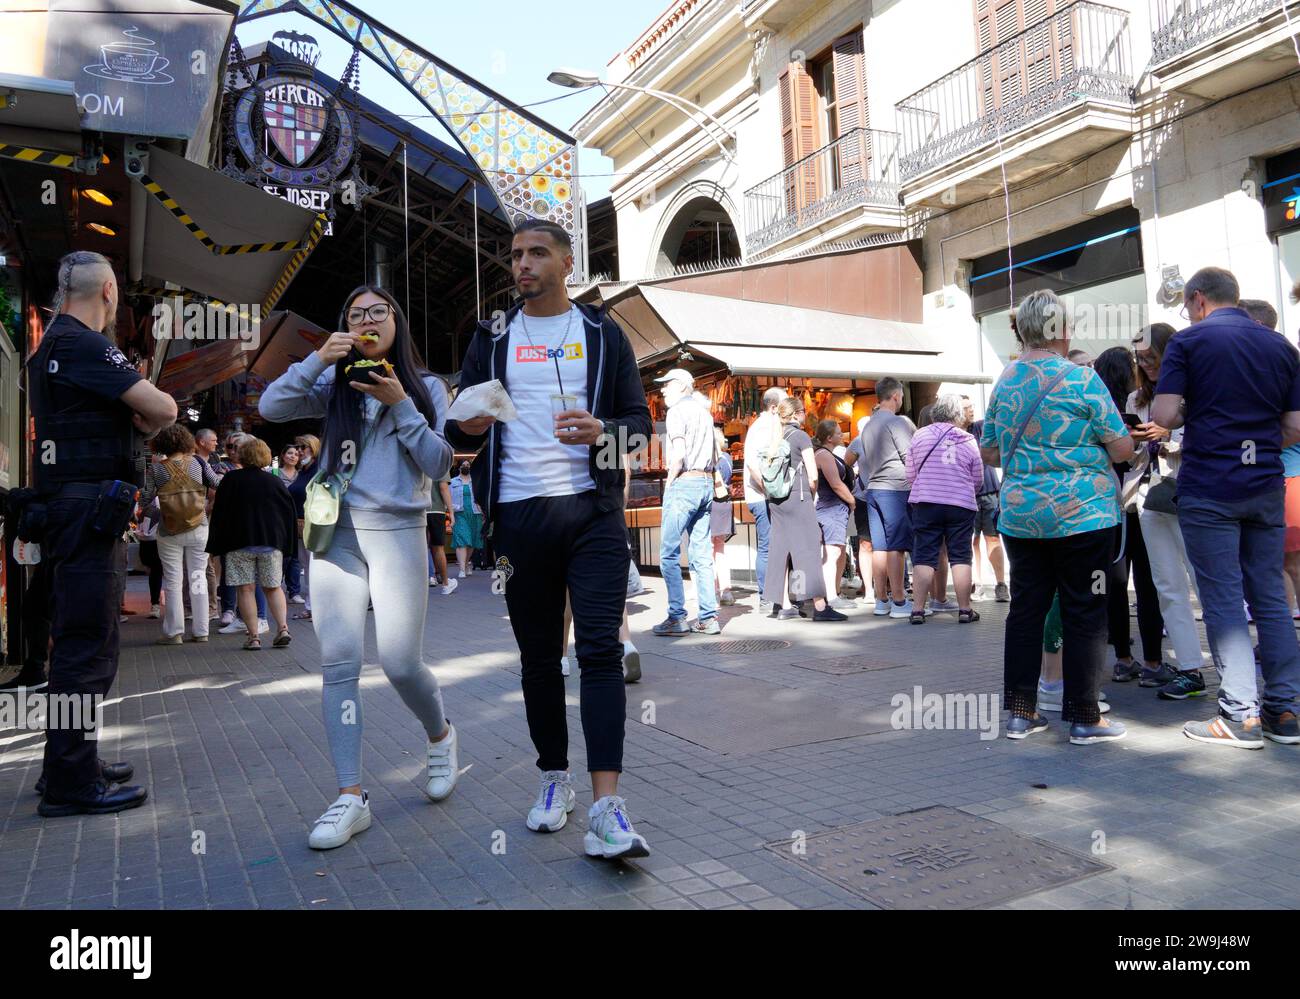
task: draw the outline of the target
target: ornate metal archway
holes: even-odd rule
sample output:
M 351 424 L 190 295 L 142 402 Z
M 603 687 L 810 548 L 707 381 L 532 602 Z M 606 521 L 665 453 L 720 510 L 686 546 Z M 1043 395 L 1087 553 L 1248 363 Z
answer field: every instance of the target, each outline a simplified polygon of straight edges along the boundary
M 586 208 L 580 185 L 574 180 L 578 165 L 576 140 L 527 112 L 343 0 L 241 0 L 237 24 L 275 14 L 297 13 L 309 18 L 366 53 L 444 123 L 450 133 L 480 169 L 513 224 L 528 218 L 542 218 L 559 223 L 569 232 L 574 242 L 574 282 L 587 280 Z

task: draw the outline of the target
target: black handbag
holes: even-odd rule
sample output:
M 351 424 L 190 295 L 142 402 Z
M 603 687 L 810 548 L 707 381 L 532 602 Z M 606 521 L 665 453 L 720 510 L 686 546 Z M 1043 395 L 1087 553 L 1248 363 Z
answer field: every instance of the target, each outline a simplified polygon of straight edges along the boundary
M 1162 477 L 1157 483 L 1148 488 L 1143 509 L 1166 514 L 1177 514 L 1177 478 Z

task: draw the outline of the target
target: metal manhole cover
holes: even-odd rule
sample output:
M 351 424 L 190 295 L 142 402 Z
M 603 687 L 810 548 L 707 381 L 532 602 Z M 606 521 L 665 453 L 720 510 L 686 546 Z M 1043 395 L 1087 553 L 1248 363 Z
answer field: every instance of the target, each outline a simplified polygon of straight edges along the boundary
M 795 667 L 835 675 L 845 675 L 867 671 L 892 669 L 908 665 L 903 663 L 864 659 L 860 657 L 841 657 L 828 659 L 815 660 L 793 663 Z
M 793 853 L 791 840 L 767 844 L 767 848 L 880 907 L 891 909 L 954 909 L 985 908 L 1110 870 L 1111 866 L 951 807 L 937 806 L 851 826 L 808 837 L 804 854 Z
M 791 643 L 787 641 L 775 640 L 751 639 L 753 640 L 735 640 L 719 642 L 711 648 L 719 655 L 746 655 L 758 653 L 784 650 L 791 647 Z

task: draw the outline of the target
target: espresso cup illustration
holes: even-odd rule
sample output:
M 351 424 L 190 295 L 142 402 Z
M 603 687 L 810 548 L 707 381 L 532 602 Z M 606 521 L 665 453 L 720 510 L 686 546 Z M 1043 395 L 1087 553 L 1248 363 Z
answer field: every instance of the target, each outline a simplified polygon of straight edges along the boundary
M 158 65 L 161 58 L 160 52 L 145 46 L 128 42 L 114 42 L 101 45 L 101 57 L 105 69 L 116 76 L 127 78 L 147 77 L 163 67 Z M 165 66 L 167 60 L 161 60 Z

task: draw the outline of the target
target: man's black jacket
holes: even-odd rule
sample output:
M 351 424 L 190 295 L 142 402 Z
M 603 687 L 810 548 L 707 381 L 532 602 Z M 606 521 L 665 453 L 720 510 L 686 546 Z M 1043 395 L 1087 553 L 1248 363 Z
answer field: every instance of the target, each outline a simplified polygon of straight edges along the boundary
M 598 508 L 606 512 L 623 504 L 623 455 L 645 445 L 654 431 L 634 353 L 623 330 L 602 310 L 574 302 L 583 317 L 586 340 L 588 410 L 598 419 L 610 421 L 619 428 L 616 444 L 599 443 L 590 447 L 590 473 L 596 485 Z M 517 305 L 494 323 L 481 322 L 468 349 L 461 372 L 460 389 L 498 378 L 509 392 L 507 373 L 509 327 L 522 305 Z M 483 510 L 486 524 L 492 524 L 498 491 L 502 424 L 495 422 L 487 433 L 475 436 L 463 432 L 456 421 L 447 420 L 444 429 L 447 440 L 460 452 L 477 451 L 486 444 L 486 453 L 474 462 L 471 473 L 474 497 Z M 597 460 L 600 454 L 619 457 L 617 461 Z

